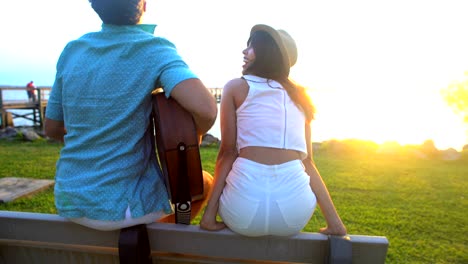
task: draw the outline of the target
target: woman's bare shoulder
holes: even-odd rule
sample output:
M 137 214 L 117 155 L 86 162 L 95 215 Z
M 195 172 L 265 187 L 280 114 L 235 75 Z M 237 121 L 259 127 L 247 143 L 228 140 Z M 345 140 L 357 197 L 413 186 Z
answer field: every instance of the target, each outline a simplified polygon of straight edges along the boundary
M 224 87 L 225 88 L 229 89 L 234 88 L 239 88 L 241 87 L 248 88 L 248 85 L 245 79 L 241 78 L 234 78 L 226 83 Z
M 233 100 L 234 104 L 235 104 L 236 108 L 244 101 L 248 93 L 249 89 L 248 83 L 247 83 L 245 79 L 241 78 L 236 78 L 227 82 L 224 87 L 223 91 L 223 95 L 226 99 Z M 231 98 L 233 99 L 228 99 Z

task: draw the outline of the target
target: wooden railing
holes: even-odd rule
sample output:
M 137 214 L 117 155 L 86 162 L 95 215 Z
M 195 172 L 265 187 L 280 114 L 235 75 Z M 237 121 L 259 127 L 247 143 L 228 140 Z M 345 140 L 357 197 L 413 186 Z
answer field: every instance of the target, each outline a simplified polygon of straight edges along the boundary
M 38 87 L 34 89 L 36 97 L 34 100 L 29 99 L 27 95 L 27 88 L 24 86 L 0 86 L 0 128 L 4 128 L 7 126 L 14 126 L 14 119 L 20 118 L 32 121 L 32 126 L 42 128 L 43 124 L 45 109 L 47 105 L 51 89 L 51 87 Z M 21 114 L 13 110 L 23 110 Z M 22 92 L 24 96 L 20 96 Z M 9 91 L 11 94 L 7 95 Z
M 221 97 L 223 89 L 221 88 L 209 88 L 210 91 L 213 95 L 219 104 L 220 100 L 221 102 Z
M 37 97 L 35 101 L 29 100 L 27 94 L 27 90 L 26 86 L 0 86 L 0 128 L 6 128 L 4 127 L 14 124 L 13 119 L 24 119 L 32 121 L 32 126 L 43 128 L 43 121 L 46 107 L 52 87 L 39 87 L 35 88 L 35 93 Z M 222 88 L 208 88 L 218 103 L 221 102 Z M 20 114 L 11 110 L 28 110 L 26 113 Z M 9 96 L 7 94 L 9 93 L 13 93 Z

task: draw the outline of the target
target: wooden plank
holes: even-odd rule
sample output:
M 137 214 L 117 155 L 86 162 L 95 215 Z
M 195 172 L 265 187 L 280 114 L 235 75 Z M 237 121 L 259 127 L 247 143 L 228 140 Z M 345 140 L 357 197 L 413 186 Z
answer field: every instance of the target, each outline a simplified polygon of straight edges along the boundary
M 53 180 L 39 179 L 24 178 L 12 177 L 5 177 L 0 179 L 0 203 L 10 202 L 18 198 L 30 195 L 45 189 L 53 185 L 54 181 Z
M 87 252 L 70 247 L 48 247 L 37 244 L 32 246 L 26 243 L 20 244 L 2 241 L 0 241 L 0 263 L 26 263 L 31 264 L 36 263 L 40 264 L 45 263 L 65 263 L 69 264 L 78 263 L 94 263 L 98 264 L 107 263 L 119 263 L 118 249 L 98 248 L 102 251 L 96 251 L 95 253 Z M 208 264 L 220 263 L 227 264 L 240 264 L 245 263 L 256 264 L 260 263 L 265 264 L 290 264 L 293 262 L 272 261 L 250 260 L 246 260 L 200 256 L 160 252 L 153 252 L 152 257 L 153 263 L 162 264 L 191 264 L 195 263 Z

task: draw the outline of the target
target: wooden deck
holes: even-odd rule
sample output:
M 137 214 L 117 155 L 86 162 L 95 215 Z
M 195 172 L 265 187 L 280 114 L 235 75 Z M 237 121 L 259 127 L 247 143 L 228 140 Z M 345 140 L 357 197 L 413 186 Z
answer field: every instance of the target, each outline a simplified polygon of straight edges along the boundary
M 220 104 L 221 98 L 221 97 L 223 89 L 221 88 L 209 88 L 210 92 L 212 93 L 215 98 L 218 104 L 219 102 Z
M 15 119 L 25 119 L 32 122 L 32 126 L 42 129 L 43 127 L 44 116 L 47 105 L 51 87 L 37 87 L 35 90 L 36 100 L 32 101 L 28 100 L 27 93 L 27 88 L 22 86 L 0 86 L 0 128 L 4 128 L 8 126 L 14 126 Z M 21 113 L 14 110 L 23 110 Z
M 32 125 L 31 126 L 41 129 L 43 128 L 43 123 L 51 87 L 38 87 L 35 92 L 37 99 L 36 101 L 29 101 L 27 95 L 27 90 L 25 86 L 0 86 L 0 129 L 6 128 L 8 125 L 14 127 L 15 119 L 23 119 L 31 121 Z M 222 93 L 222 88 L 208 88 L 213 95 L 218 103 L 220 102 Z M 11 99 L 8 97 L 21 98 L 25 99 Z M 21 114 L 14 110 L 23 110 Z M 15 97 L 11 95 L 15 93 Z

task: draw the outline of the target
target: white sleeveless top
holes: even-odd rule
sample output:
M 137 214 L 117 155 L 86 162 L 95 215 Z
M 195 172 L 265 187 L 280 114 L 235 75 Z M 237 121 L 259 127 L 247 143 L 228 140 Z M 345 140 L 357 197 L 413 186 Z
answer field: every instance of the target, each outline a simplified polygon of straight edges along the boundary
M 237 115 L 237 147 L 238 151 L 243 148 L 249 146 L 256 146 L 295 150 L 301 152 L 301 159 L 307 158 L 307 150 L 305 136 L 305 115 L 295 104 L 290 98 L 281 84 L 275 81 L 251 75 L 242 76 L 247 82 L 249 86 L 248 94 L 245 100 L 236 111 Z

